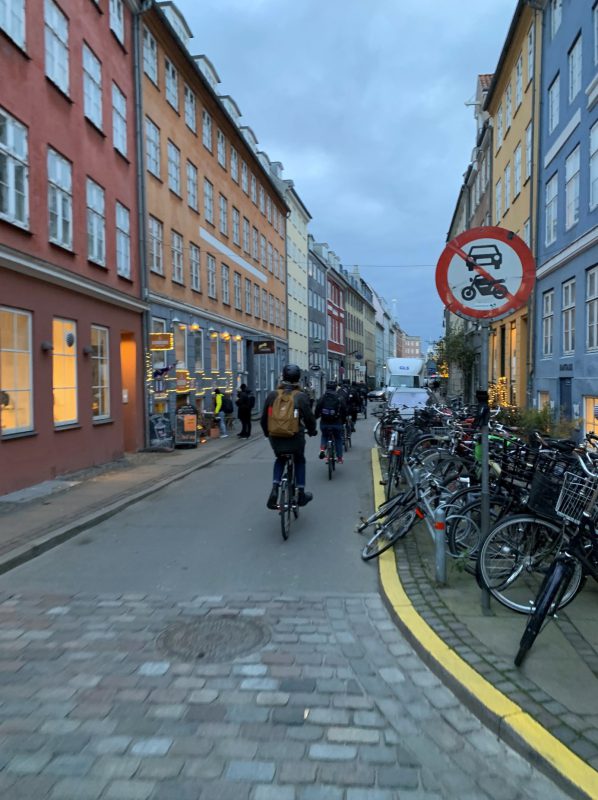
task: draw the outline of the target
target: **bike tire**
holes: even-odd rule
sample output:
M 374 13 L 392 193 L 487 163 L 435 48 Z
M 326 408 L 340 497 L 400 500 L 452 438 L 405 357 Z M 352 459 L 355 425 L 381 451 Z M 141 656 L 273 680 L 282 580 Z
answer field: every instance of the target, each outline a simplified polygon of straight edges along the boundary
M 475 574 L 475 563 L 477 559 L 477 554 L 481 544 L 481 496 L 462 507 L 457 513 L 449 515 L 446 520 L 447 542 L 448 548 L 452 557 L 462 559 L 465 570 L 471 574 Z M 490 528 L 494 527 L 510 507 L 510 502 L 505 496 L 489 497 L 490 503 Z
M 279 497 L 281 529 L 282 536 L 285 541 L 288 539 L 290 531 L 291 519 L 291 489 L 288 480 L 284 480 L 281 484 Z
M 396 461 L 396 455 L 391 455 L 389 459 L 389 463 L 388 470 L 385 483 L 385 500 L 388 501 L 392 498 L 392 485 L 395 479 Z
M 547 616 L 552 615 L 560 606 L 560 601 L 574 575 L 575 567 L 573 563 L 560 560 L 555 560 L 547 573 L 537 596 L 534 609 L 530 615 L 525 629 L 520 641 L 519 649 L 514 659 L 515 666 L 520 667 L 523 663 L 528 653 L 542 629 Z
M 414 458 L 417 458 L 424 453 L 433 448 L 439 447 L 440 443 L 437 437 L 430 435 L 424 435 L 417 439 L 410 448 L 409 455 Z
M 375 533 L 362 549 L 361 556 L 364 561 L 367 561 L 377 557 L 394 545 L 400 539 L 406 536 L 411 529 L 417 518 L 415 507 L 406 509 L 395 518 L 388 521 L 378 528 Z
M 327 463 L 328 471 L 328 479 L 330 480 L 332 479 L 333 467 L 333 459 L 329 454 L 328 459 L 328 465 Z

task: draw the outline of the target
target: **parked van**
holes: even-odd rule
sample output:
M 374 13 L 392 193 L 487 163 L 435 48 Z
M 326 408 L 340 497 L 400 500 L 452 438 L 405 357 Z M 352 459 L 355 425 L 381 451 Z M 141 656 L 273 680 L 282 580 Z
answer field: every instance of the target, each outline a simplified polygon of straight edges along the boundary
M 429 393 L 426 387 L 425 370 L 425 363 L 423 359 L 413 358 L 388 358 L 386 362 L 386 380 L 385 384 L 386 398 L 390 406 L 399 408 L 404 417 L 412 416 L 415 408 L 424 408 L 429 398 Z

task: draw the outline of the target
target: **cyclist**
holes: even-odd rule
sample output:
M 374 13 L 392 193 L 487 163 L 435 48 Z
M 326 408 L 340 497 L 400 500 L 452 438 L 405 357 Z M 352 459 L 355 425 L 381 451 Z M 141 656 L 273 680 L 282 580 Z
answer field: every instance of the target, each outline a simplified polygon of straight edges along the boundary
M 355 431 L 355 425 L 358 413 L 361 409 L 362 402 L 357 383 L 353 382 L 348 388 L 348 394 L 347 407 L 348 413 L 351 419 L 352 425 L 351 424 L 352 431 Z
M 271 446 L 276 456 L 273 472 L 273 486 L 267 501 L 267 508 L 276 509 L 277 505 L 279 485 L 283 474 L 284 464 L 283 454 L 292 454 L 294 457 L 296 481 L 298 492 L 297 502 L 299 506 L 304 506 L 313 499 L 313 494 L 305 491 L 306 473 L 306 462 L 304 453 L 305 445 L 305 435 L 306 429 L 309 436 L 315 436 L 317 432 L 316 421 L 310 407 L 308 397 L 300 388 L 301 369 L 296 365 L 287 363 L 282 372 L 282 380 L 277 389 L 267 396 L 262 413 L 260 423 L 265 436 L 269 438 Z M 275 436 L 269 434 L 269 421 L 276 398 L 280 392 L 284 395 L 292 395 L 296 418 L 298 418 L 298 431 L 290 436 Z
M 343 464 L 343 425 L 346 419 L 347 411 L 343 397 L 337 390 L 337 385 L 335 381 L 328 381 L 324 395 L 317 402 L 315 410 L 315 417 L 320 419 L 321 443 L 319 459 L 325 458 L 328 439 L 334 438 L 337 460 L 339 464 Z

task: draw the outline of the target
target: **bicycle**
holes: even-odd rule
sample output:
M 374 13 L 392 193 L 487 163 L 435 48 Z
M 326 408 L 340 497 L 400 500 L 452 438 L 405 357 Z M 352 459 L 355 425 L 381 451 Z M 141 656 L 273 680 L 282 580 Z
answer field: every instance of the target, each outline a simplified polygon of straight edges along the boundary
M 351 444 L 352 422 L 349 416 L 344 423 L 344 439 L 345 451 L 351 448 Z
M 284 459 L 284 464 L 282 476 L 279 486 L 278 493 L 278 501 L 277 505 L 280 517 L 282 537 L 287 541 L 290 531 L 292 515 L 297 519 L 299 515 L 297 500 L 297 491 L 295 473 L 295 466 L 293 454 L 283 454 L 279 457 Z
M 327 460 L 328 474 L 329 480 L 332 480 L 332 475 L 335 470 L 336 461 L 337 459 L 336 448 L 335 443 L 333 438 L 329 438 L 326 445 L 325 454 Z

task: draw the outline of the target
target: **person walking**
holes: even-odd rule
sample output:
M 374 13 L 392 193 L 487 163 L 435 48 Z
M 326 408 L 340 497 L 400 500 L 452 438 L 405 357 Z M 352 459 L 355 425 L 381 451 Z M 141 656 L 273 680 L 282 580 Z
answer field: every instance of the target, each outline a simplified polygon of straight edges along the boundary
M 222 406 L 223 402 L 223 395 L 220 389 L 217 387 L 214 391 L 214 417 L 218 422 L 220 429 L 220 438 L 227 438 L 228 436 L 226 425 L 225 416 Z
M 243 382 L 238 391 L 236 401 L 238 417 L 241 423 L 242 428 L 238 436 L 241 438 L 250 438 L 251 434 L 251 416 L 252 410 L 255 404 L 255 398 L 251 390 Z

